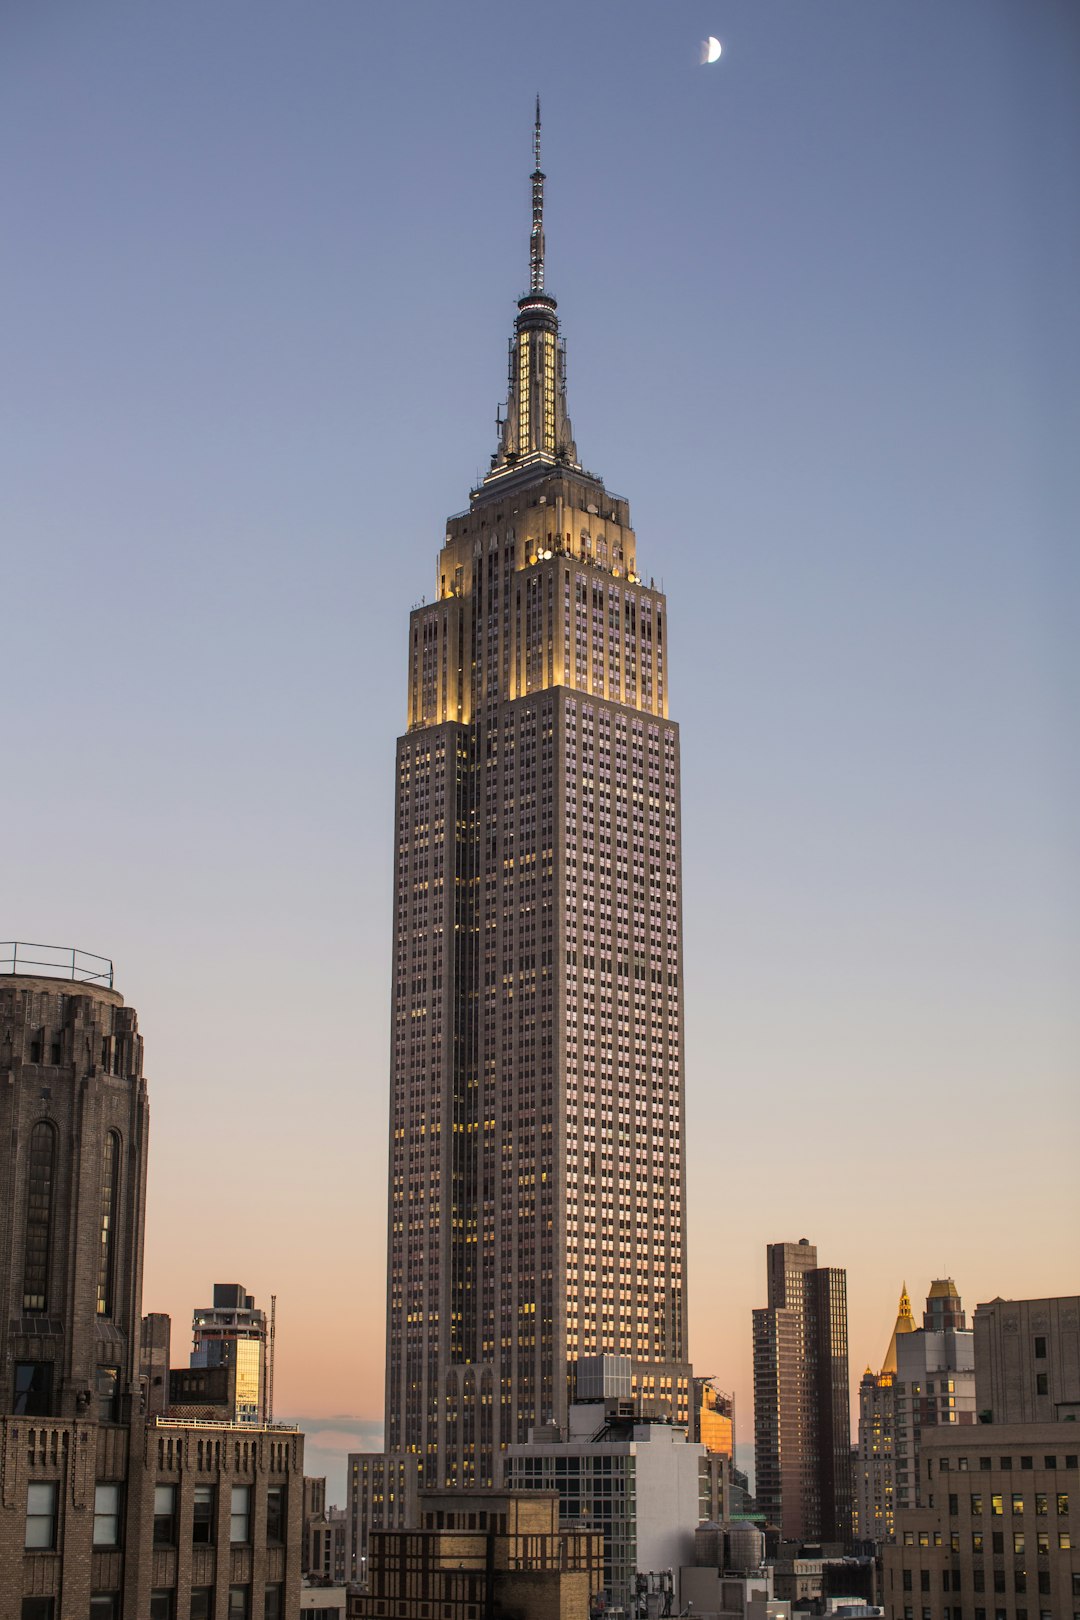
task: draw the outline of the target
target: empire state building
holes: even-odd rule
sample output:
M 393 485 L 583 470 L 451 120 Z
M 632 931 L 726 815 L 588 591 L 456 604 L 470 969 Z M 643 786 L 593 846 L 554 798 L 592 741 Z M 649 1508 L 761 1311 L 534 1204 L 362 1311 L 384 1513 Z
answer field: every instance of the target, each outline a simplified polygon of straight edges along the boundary
M 668 714 L 666 598 L 641 576 L 628 504 L 580 464 L 567 410 L 565 349 L 545 276 L 539 104 L 535 132 L 529 291 L 520 299 L 510 345 L 508 396 L 489 473 L 446 527 L 434 602 L 413 610 L 409 630 L 407 730 L 397 743 L 385 1449 L 414 1457 L 422 1484 L 439 1487 L 501 1484 L 500 1451 L 542 1425 L 565 1426 L 580 1357 L 627 1356 L 637 1397 L 686 1421 L 691 1371 L 687 1363 L 679 736 Z

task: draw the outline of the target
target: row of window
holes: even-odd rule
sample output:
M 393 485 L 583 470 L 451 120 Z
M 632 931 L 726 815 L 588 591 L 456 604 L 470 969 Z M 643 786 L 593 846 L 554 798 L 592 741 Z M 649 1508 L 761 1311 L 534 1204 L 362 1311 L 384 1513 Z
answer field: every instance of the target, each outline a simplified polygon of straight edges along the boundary
M 252 1591 L 249 1585 L 234 1585 L 229 1588 L 226 1609 L 217 1611 L 221 1620 L 255 1620 L 252 1607 Z M 91 1594 L 88 1620 L 122 1620 L 121 1593 L 114 1591 Z M 23 1597 L 19 1620 L 58 1620 L 57 1599 L 51 1596 Z M 214 1587 L 192 1587 L 186 1620 L 215 1620 Z M 179 1620 L 175 1592 L 171 1588 L 151 1591 L 148 1620 Z M 273 1583 L 265 1586 L 260 1620 L 284 1620 L 285 1612 L 283 1584 Z
M 963 1471 L 970 1471 L 970 1460 L 967 1456 L 956 1457 L 942 1456 L 938 1461 L 938 1472 Z M 1058 1455 L 1043 1455 L 1042 1466 L 1046 1471 L 1056 1471 L 1060 1465 Z M 1062 1460 L 1062 1466 L 1069 1470 L 1077 1470 L 1080 1454 L 1066 1454 Z M 992 1456 L 982 1455 L 977 1458 L 979 1471 L 991 1471 L 995 1465 Z M 1024 1472 L 1034 1469 L 1035 1458 L 1031 1455 L 1020 1455 L 1019 1466 Z M 1003 1471 L 1011 1471 L 1013 1467 L 1013 1456 L 999 1456 L 996 1466 Z M 932 1477 L 933 1461 L 930 1457 L 927 1469 L 928 1475 Z
M 978 1606 L 973 1610 L 974 1620 L 1029 1620 L 1029 1610 L 1024 1607 L 1017 1607 L 1011 1614 L 1005 1607 L 994 1608 L 991 1616 L 984 1607 Z M 968 1612 L 958 1605 L 953 1608 L 947 1605 L 942 1609 L 942 1620 L 968 1620 Z M 1031 1611 L 1031 1620 L 1066 1620 L 1065 1616 L 1057 1615 L 1050 1609 L 1041 1608 L 1036 1611 Z M 921 1610 L 922 1620 L 934 1620 L 934 1609 L 926 1604 Z M 904 1620 L 915 1620 L 913 1605 L 907 1604 L 903 1609 Z M 1072 1620 L 1080 1620 L 1080 1611 L 1074 1611 Z
M 31 1550 L 55 1550 L 57 1542 L 60 1489 L 57 1481 L 28 1484 L 25 1547 Z M 101 1548 L 118 1547 L 122 1538 L 122 1485 L 104 1482 L 95 1487 L 93 1546 Z M 156 1546 L 176 1546 L 178 1530 L 178 1486 L 169 1484 L 155 1486 L 153 1541 Z M 206 1485 L 194 1487 L 192 1544 L 213 1545 L 216 1538 L 217 1507 L 216 1486 Z M 230 1545 L 246 1545 L 251 1542 L 253 1486 L 236 1484 L 230 1488 Z M 285 1486 L 272 1484 L 267 1488 L 266 1543 L 283 1544 L 285 1537 Z
M 1050 1498 L 1047 1493 L 1035 1493 L 1032 1499 L 1036 1516 L 1046 1516 Z M 1003 1515 L 1005 1496 L 1001 1493 L 992 1493 L 990 1497 L 990 1516 L 999 1517 Z M 1069 1516 L 1069 1493 L 1061 1492 L 1054 1497 L 1058 1517 Z M 1011 1513 L 1018 1515 L 1025 1511 L 1025 1499 L 1022 1492 L 1014 1492 L 1010 1494 Z M 982 1493 L 971 1493 L 970 1498 L 970 1511 L 972 1516 L 982 1516 L 984 1500 Z M 957 1516 L 959 1512 L 959 1496 L 951 1493 L 948 1497 L 948 1511 L 950 1516 Z

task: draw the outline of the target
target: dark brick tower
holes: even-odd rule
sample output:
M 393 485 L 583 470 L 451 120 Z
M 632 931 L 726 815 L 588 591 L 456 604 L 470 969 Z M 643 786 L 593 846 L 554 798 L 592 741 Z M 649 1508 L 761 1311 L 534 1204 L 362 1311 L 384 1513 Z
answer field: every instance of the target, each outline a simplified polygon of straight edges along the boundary
M 125 1422 L 137 1410 L 148 1109 L 136 1012 L 106 983 L 25 975 L 0 977 L 0 1310 L 5 1352 L 0 1374 L 0 1413 Z

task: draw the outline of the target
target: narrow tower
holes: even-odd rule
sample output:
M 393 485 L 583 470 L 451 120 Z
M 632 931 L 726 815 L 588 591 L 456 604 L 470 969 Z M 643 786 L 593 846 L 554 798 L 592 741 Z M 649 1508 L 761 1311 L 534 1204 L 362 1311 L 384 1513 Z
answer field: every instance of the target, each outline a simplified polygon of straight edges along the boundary
M 148 1108 L 136 1014 L 112 987 L 111 963 L 73 951 L 71 972 L 87 976 L 65 979 L 23 971 L 0 980 L 0 1139 L 4 1144 L 0 1178 L 5 1214 L 0 1227 L 0 1319 L 5 1325 L 6 1353 L 0 1375 L 0 1412 L 61 1418 L 91 1417 L 118 1423 L 137 1410 Z M 20 947 L 28 956 L 46 947 Z
M 417 1457 L 423 1483 L 445 1486 L 498 1483 L 497 1454 L 542 1424 L 564 1425 L 580 1356 L 629 1355 L 637 1393 L 685 1422 L 688 1416 L 678 727 L 668 718 L 666 598 L 640 578 L 628 504 L 580 465 L 566 406 L 566 365 L 554 298 L 546 292 L 539 103 L 536 107 L 528 291 L 519 301 L 511 344 L 507 403 L 490 469 L 463 513 L 449 519 L 437 566 L 436 601 L 411 614 L 406 729 L 397 747 L 388 1261 L 386 1448 Z

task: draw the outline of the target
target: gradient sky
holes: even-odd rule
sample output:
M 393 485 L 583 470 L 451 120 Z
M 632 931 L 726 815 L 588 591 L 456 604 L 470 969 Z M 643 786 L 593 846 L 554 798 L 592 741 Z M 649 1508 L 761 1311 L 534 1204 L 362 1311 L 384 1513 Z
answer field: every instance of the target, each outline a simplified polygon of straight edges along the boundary
M 852 1379 L 884 1355 L 902 1280 L 919 1306 L 932 1276 L 952 1273 L 966 1301 L 1076 1291 L 1080 918 L 1078 543 L 1080 531 L 1080 9 L 1073 0 L 621 0 L 437 3 L 8 0 L 0 16 L 0 602 L 3 611 L 3 936 L 67 942 L 110 955 L 145 1036 L 153 1115 L 144 1307 L 173 1314 L 175 1361 L 215 1278 L 279 1299 L 278 1411 L 320 1431 L 307 1465 L 342 1478 L 333 1453 L 376 1439 L 381 1417 L 393 748 L 404 719 L 407 610 L 432 588 L 442 527 L 490 456 L 516 298 L 526 283 L 532 97 L 543 96 L 549 278 L 569 345 L 570 406 L 582 461 L 632 502 L 640 567 L 669 593 L 672 715 L 682 723 L 692 1357 L 736 1393 L 741 1440 L 751 1440 L 750 1309 L 764 1302 L 764 1244 L 805 1235 L 849 1275 Z M 721 37 L 721 63 L 698 66 L 699 39 Z

